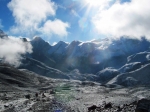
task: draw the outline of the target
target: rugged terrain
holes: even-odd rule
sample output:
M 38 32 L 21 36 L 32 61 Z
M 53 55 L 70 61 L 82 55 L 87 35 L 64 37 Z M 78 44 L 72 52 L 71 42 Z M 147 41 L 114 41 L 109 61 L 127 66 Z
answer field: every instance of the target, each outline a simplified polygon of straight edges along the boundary
M 133 39 L 128 37 L 122 37 L 119 39 L 114 40 L 110 39 L 102 39 L 86 42 L 74 41 L 70 43 L 66 43 L 62 41 L 58 42 L 56 45 L 52 46 L 39 37 L 35 37 L 33 40 L 29 41 L 25 38 L 20 39 L 20 41 L 26 43 L 31 44 L 33 48 L 33 52 L 30 54 L 28 53 L 21 55 L 21 64 L 17 67 L 4 62 L 2 57 L 0 60 L 0 111 L 5 112 L 66 112 L 85 112 L 89 111 L 106 112 L 117 112 L 115 111 L 124 112 L 150 112 L 150 81 L 149 83 L 150 75 L 150 51 L 149 53 L 150 42 L 143 38 L 140 40 Z M 0 38 L 3 39 L 10 39 L 4 32 L 0 30 Z M 144 111 L 140 110 L 141 109 L 145 109 Z
M 128 87 L 128 88 L 122 86 L 116 85 L 103 85 L 99 83 L 92 82 L 86 81 L 64 80 L 65 79 L 53 79 L 41 76 L 27 70 L 22 69 L 18 70 L 8 65 L 1 64 L 0 67 L 0 103 L 0 111 L 5 112 L 41 112 L 57 112 L 58 110 L 61 112 L 87 112 L 89 107 L 95 105 L 104 109 L 100 111 L 97 107 L 97 111 L 101 112 L 112 109 L 113 111 L 118 110 L 118 107 L 123 108 L 124 104 L 126 104 L 126 108 L 128 112 L 134 112 L 135 108 L 136 108 L 136 104 L 131 104 L 134 102 L 139 100 L 140 99 L 144 98 L 149 99 L 150 97 L 150 88 L 147 86 Z M 101 106 L 104 105 L 104 102 L 109 103 L 110 101 L 113 105 L 113 108 L 104 108 Z M 124 110 L 120 110 L 120 112 L 122 111 Z

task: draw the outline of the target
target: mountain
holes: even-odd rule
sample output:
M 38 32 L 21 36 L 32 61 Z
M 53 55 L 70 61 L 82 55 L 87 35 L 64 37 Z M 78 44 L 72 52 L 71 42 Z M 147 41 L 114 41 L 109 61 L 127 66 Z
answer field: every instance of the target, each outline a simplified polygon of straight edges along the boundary
M 136 71 L 128 72 L 123 74 L 119 74 L 119 75 L 108 82 L 108 84 L 116 84 L 126 86 L 128 87 L 140 85 L 146 85 L 146 86 L 150 85 L 149 78 L 150 80 L 150 73 L 149 75 L 150 71 L 150 64 L 147 64 L 145 65 L 140 68 L 135 70 Z
M 129 72 L 133 71 L 142 67 L 142 63 L 140 62 L 132 62 L 134 63 L 130 63 L 126 64 L 119 69 L 120 72 L 123 73 Z
M 22 63 L 19 68 L 21 68 L 29 70 L 41 75 L 57 79 L 57 78 L 60 79 L 70 79 L 69 76 L 68 76 L 64 73 L 61 71 L 50 67 L 41 62 L 31 58 L 27 58 L 27 57 L 23 59 L 22 62 Z
M 23 42 L 28 42 L 32 45 L 33 49 L 33 51 L 31 54 L 27 54 L 23 55 L 21 65 L 17 68 L 22 69 L 26 69 L 41 75 L 53 78 L 62 79 L 70 79 L 86 81 L 85 80 L 91 81 L 95 81 L 99 82 L 103 84 L 112 84 L 108 82 L 114 82 L 110 80 L 116 80 L 117 83 L 111 83 L 113 84 L 126 85 L 119 82 L 117 81 L 118 77 L 122 77 L 126 79 L 125 81 L 131 81 L 135 82 L 139 80 L 141 80 L 131 76 L 124 77 L 122 76 L 127 76 L 123 74 L 128 74 L 132 72 L 136 72 L 136 71 L 141 69 L 142 72 L 138 71 L 137 74 L 140 73 L 140 74 L 145 73 L 143 70 L 146 65 L 150 63 L 150 51 L 149 53 L 150 42 L 144 38 L 144 37 L 139 40 L 127 37 L 122 37 L 119 39 L 115 39 L 109 38 L 93 40 L 88 42 L 74 41 L 70 43 L 68 43 L 61 41 L 56 44 L 52 46 L 47 42 L 45 41 L 40 37 L 35 37 L 30 41 L 26 40 L 28 39 L 22 38 Z M 1 29 L 0 32 L 1 37 L 7 37 L 7 36 Z M 144 83 L 140 83 L 138 84 L 142 84 Z
M 45 42 L 41 37 L 34 37 L 34 39 L 30 42 L 33 47 L 33 53 L 30 55 L 29 56 L 34 59 L 38 60 L 44 63 L 49 66 L 52 66 L 52 68 L 55 63 L 48 55 L 48 50 L 52 47 L 48 44 L 50 43 Z
M 68 43 L 61 41 L 54 45 L 55 46 L 48 45 L 50 44 L 46 42 L 40 37 L 35 37 L 34 39 L 30 41 L 33 47 L 33 53 L 29 55 L 26 55 L 23 61 L 22 62 L 23 64 L 18 68 L 24 68 L 42 75 L 51 77 L 56 78 L 75 79 L 76 80 L 88 80 L 97 81 L 102 83 L 106 83 L 108 82 L 119 75 L 119 74 L 124 73 L 131 72 L 141 68 L 144 65 L 149 63 L 149 52 L 150 42 L 145 39 L 146 38 L 141 38 L 141 40 L 138 40 L 125 37 L 121 37 L 120 39 L 101 39 L 87 42 L 75 41 Z
M 127 58 L 127 63 L 137 62 L 146 63 L 150 61 L 150 52 L 144 51 L 146 52 L 135 53 L 137 54 L 132 55 Z
M 144 38 L 140 39 L 142 40 L 131 39 L 126 37 L 122 37 L 122 38 L 114 40 L 112 39 L 103 39 L 95 41 L 87 42 L 74 41 L 69 44 L 65 44 L 64 46 L 61 46 L 61 49 L 63 49 L 63 55 L 67 55 L 69 57 L 74 57 L 72 58 L 81 57 L 85 57 L 92 56 L 93 58 L 92 62 L 90 63 L 95 63 L 100 62 L 106 59 L 123 55 L 129 55 L 140 52 L 147 50 L 149 47 L 149 42 Z M 55 53 L 54 50 L 55 47 L 61 45 L 59 44 L 63 42 L 59 42 L 56 46 L 52 46 L 49 51 L 49 54 Z M 58 54 L 62 54 L 62 52 L 55 52 Z
M 8 34 L 7 36 L 0 28 L 0 38 L 8 38 Z
M 61 41 L 58 42 L 58 43 L 50 48 L 48 53 L 52 55 L 55 54 L 59 54 L 63 55 L 66 51 L 66 48 L 69 44 L 65 42 Z
M 44 77 L 37 75 L 36 74 L 31 72 L 30 73 L 22 72 L 25 70 L 19 70 L 7 64 L 4 64 L 0 63 L 0 79 L 1 87 L 3 87 L 2 85 L 6 86 L 6 89 L 11 88 L 9 89 L 15 88 L 13 89 L 18 89 L 20 87 L 24 87 L 22 88 L 29 87 L 27 88 L 32 87 L 38 87 L 41 81 L 40 80 L 46 81 L 46 79 Z
M 125 65 L 127 61 L 127 57 L 132 55 L 136 53 L 143 52 L 149 50 L 150 42 L 145 39 L 146 38 L 141 38 L 141 40 L 138 40 L 125 37 L 121 37 L 120 39 L 111 39 L 105 38 L 107 39 L 101 39 L 87 42 L 75 41 L 70 42 L 72 43 L 68 43 L 61 41 L 57 43 L 57 44 L 53 46 L 49 45 L 50 44 L 46 42 L 40 37 L 35 37 L 34 39 L 30 41 L 30 42 L 33 47 L 33 53 L 27 56 L 31 58 L 41 62 L 48 66 L 53 68 L 58 69 L 63 72 L 70 72 L 75 69 L 77 69 L 82 73 L 90 73 L 95 74 L 101 70 L 108 67 L 112 67 L 116 69 L 118 69 L 124 65 Z
M 98 76 L 97 80 L 98 82 L 107 83 L 105 82 L 109 81 L 115 77 L 119 74 L 121 73 L 116 69 L 110 68 L 106 68 L 102 70 L 97 73 L 96 76 Z

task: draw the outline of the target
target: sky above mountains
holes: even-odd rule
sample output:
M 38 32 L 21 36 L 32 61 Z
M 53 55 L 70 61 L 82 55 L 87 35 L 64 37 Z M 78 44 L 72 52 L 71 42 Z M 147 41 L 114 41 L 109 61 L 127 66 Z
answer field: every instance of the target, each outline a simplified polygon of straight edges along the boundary
M 0 28 L 4 31 L 9 35 L 15 37 L 27 37 L 31 39 L 35 36 L 40 36 L 51 44 L 55 43 L 61 40 L 64 41 L 70 42 L 74 40 L 86 41 L 94 39 L 114 36 L 117 37 L 124 35 L 131 36 L 136 38 L 140 38 L 141 36 L 145 36 L 150 39 L 150 34 L 149 30 L 150 26 L 150 6 L 149 8 L 150 0 L 0 0 Z

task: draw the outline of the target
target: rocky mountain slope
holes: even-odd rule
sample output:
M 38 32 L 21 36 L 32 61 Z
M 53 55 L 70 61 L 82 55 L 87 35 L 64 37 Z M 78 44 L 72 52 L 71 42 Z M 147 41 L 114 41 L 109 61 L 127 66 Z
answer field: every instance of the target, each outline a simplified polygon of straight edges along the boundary
M 58 78 L 65 79 L 70 79 L 69 76 L 66 75 L 66 74 L 61 71 L 57 69 L 52 68 L 43 63 L 32 58 L 29 58 L 25 57 L 22 61 L 22 63 L 19 68 L 23 68 L 34 72 L 41 75 L 53 78 L 57 78 L 56 79 Z
M 134 71 L 125 73 L 124 74 L 120 74 L 109 82 L 107 83 L 112 84 L 117 84 L 130 87 L 132 86 L 141 85 L 150 85 L 149 78 L 150 80 L 150 74 L 149 76 L 150 70 L 150 64 L 146 64 L 148 65 L 145 65 L 138 69 Z
M 58 42 L 56 45 L 52 46 L 50 45 L 41 38 L 39 37 L 35 37 L 31 42 L 31 43 L 33 47 L 33 53 L 29 57 L 37 60 L 40 61 L 49 66 L 60 70 L 64 72 L 69 72 L 75 69 L 77 69 L 82 73 L 91 73 L 95 74 L 99 71 L 103 69 L 108 67 L 119 68 L 126 64 L 127 60 L 127 57 L 136 53 L 143 52 L 149 50 L 150 42 L 145 39 L 146 38 L 141 38 L 141 40 L 131 39 L 126 37 L 122 37 L 119 39 L 114 40 L 112 39 L 101 39 L 88 42 L 86 42 L 74 41 L 70 43 L 66 43 L 62 41 Z
M 17 68 L 6 63 L 0 62 L 0 111 L 5 112 L 32 112 L 49 111 L 54 112 L 58 111 L 63 112 L 85 112 L 89 111 L 104 112 L 108 111 L 115 112 L 142 112 L 144 111 L 149 112 L 150 108 L 150 81 L 149 83 L 150 75 L 150 54 L 149 49 L 150 43 L 144 37 L 140 40 L 131 39 L 123 37 L 118 40 L 106 39 L 95 40 L 90 42 L 86 42 L 74 41 L 70 43 L 66 43 L 62 41 L 58 42 L 56 45 L 52 46 L 39 37 L 35 37 L 32 41 L 28 41 L 24 37 L 21 41 L 30 43 L 33 48 L 33 52 L 30 54 L 26 54 L 22 55 L 21 65 Z M 1 39 L 5 38 L 10 39 L 4 32 L 0 30 L 0 37 Z
M 145 39 L 146 38 L 141 38 L 141 40 L 137 40 L 123 37 L 118 40 L 106 39 L 95 40 L 90 42 L 86 42 L 74 41 L 69 44 L 62 41 L 58 42 L 56 45 L 47 47 L 43 47 L 47 50 L 40 50 L 40 48 L 35 48 L 41 46 L 40 43 L 41 42 L 46 45 L 44 41 L 40 38 L 38 36 L 38 40 L 37 37 L 30 42 L 32 43 L 36 40 L 36 47 L 33 43 L 33 48 L 38 51 L 38 53 L 42 56 L 43 54 L 51 60 L 53 64 L 52 65 L 48 65 L 48 64 L 41 60 L 40 61 L 47 66 L 50 66 L 56 69 L 60 70 L 67 76 L 71 79 L 82 80 L 88 80 L 95 81 L 99 82 L 103 84 L 117 84 L 125 86 L 129 86 L 123 83 L 125 79 L 125 82 L 131 81 L 131 83 L 140 82 L 142 83 L 130 84 L 130 86 L 145 84 L 144 85 L 148 84 L 148 80 L 140 79 L 141 78 L 135 79 L 135 77 L 131 75 L 123 75 L 125 74 L 129 74 L 129 72 L 135 72 L 136 76 L 141 76 L 142 79 L 142 73 L 144 73 L 147 78 L 150 76 L 144 72 L 146 64 L 149 64 L 149 50 L 150 42 Z M 31 54 L 31 58 L 33 58 L 32 55 L 37 56 L 39 55 L 37 53 L 33 51 L 33 54 Z M 143 71 L 142 72 L 138 71 L 139 72 L 136 72 L 139 68 Z M 121 76 L 124 76 L 122 82 L 120 79 Z M 34 72 L 38 73 L 38 67 Z M 115 83 L 110 80 L 113 80 L 116 79 L 116 83 Z M 46 74 L 44 71 L 43 73 L 39 73 L 42 74 Z M 29 70 L 33 71 L 33 68 Z M 41 53 L 44 51 L 46 53 Z M 57 77 L 60 78 L 64 78 L 62 77 Z M 120 80 L 119 82 L 117 81 Z
M 29 87 L 27 88 L 33 87 L 37 87 L 41 86 L 39 85 L 41 81 L 39 80 L 45 81 L 43 80 L 47 81 L 46 80 L 44 77 L 37 75 L 36 75 L 33 73 L 28 73 L 28 75 L 25 71 L 24 73 L 23 70 L 19 70 L 13 67 L 6 64 L 0 64 L 0 81 L 2 85 L 3 85 L 4 84 L 7 88 L 4 88 L 1 85 L 1 88 L 3 88 L 2 90 L 3 91 L 5 91 L 5 89 L 7 89 L 6 90 L 6 92 L 8 88 L 14 88 L 17 90 L 19 89 L 17 88 L 25 87 L 23 88 Z M 11 90 L 13 89 L 8 89 Z
M 107 111 L 116 112 L 114 111 L 122 112 L 126 111 L 130 112 L 134 112 L 136 110 L 144 109 L 148 112 L 149 108 L 149 100 L 150 96 L 149 94 L 150 90 L 149 86 L 145 87 L 127 88 L 121 86 L 107 87 L 103 86 L 99 83 L 92 82 L 86 81 L 80 81 L 57 79 L 53 79 L 45 77 L 38 75 L 33 72 L 23 69 L 19 70 L 9 65 L 5 64 L 0 64 L 0 112 L 36 112 L 46 111 L 53 112 L 59 111 L 66 112 L 84 112 L 91 111 L 95 110 L 95 112 L 103 112 Z M 144 97 L 145 99 L 140 100 Z
M 145 77 L 149 78 L 149 74 L 148 68 L 150 52 L 149 53 L 150 42 L 144 38 L 141 38 L 141 40 L 132 39 L 127 37 L 122 37 L 119 39 L 100 39 L 87 42 L 74 41 L 70 43 L 66 43 L 62 41 L 58 42 L 56 45 L 52 46 L 47 42 L 46 42 L 40 37 L 36 37 L 32 41 L 27 41 L 27 39 L 22 39 L 22 41 L 30 43 L 33 48 L 33 52 L 30 54 L 24 54 L 22 60 L 22 64 L 17 68 L 22 69 L 27 69 L 41 75 L 59 79 L 72 79 L 86 81 L 86 80 L 90 81 L 94 81 L 98 82 L 102 84 L 117 84 L 125 86 L 128 86 L 127 82 L 131 82 L 130 86 L 140 85 L 144 85 L 149 84 Z M 8 37 L 2 30 L 0 33 L 1 37 Z M 137 75 L 136 77 L 133 73 Z M 146 72 L 143 71 L 148 71 Z

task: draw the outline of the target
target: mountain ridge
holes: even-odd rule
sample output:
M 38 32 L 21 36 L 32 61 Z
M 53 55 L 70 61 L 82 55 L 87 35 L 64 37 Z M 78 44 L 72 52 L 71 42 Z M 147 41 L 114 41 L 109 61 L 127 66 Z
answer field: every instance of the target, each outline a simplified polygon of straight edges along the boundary
M 145 51 L 149 49 L 150 44 L 147 40 L 143 38 L 140 40 L 126 38 L 122 38 L 124 39 L 110 41 L 113 39 L 103 39 L 103 41 L 95 42 L 86 42 L 74 41 L 69 44 L 65 44 L 65 46 L 61 46 L 61 50 L 60 48 L 58 45 L 59 45 L 59 41 L 56 45 L 56 46 L 52 46 L 48 51 L 48 54 L 52 56 L 52 60 L 53 59 L 57 62 L 58 59 L 60 63 L 61 60 L 71 60 L 69 61 L 67 66 L 72 66 L 72 63 L 80 63 L 80 59 L 84 58 L 89 61 L 89 65 L 92 64 L 105 63 L 105 60 L 108 60 L 112 58 L 123 56 L 127 57 L 131 55 L 136 53 Z M 64 58 L 60 59 L 61 55 Z M 57 51 L 55 47 L 57 46 Z M 60 56 L 59 57 L 59 58 L 56 57 Z M 60 43 L 62 43 L 61 41 Z M 74 60 L 76 61 L 73 61 Z
M 23 42 L 27 42 L 31 44 L 33 48 L 33 52 L 31 54 L 27 54 L 23 55 L 22 62 L 22 64 L 17 68 L 22 69 L 27 69 L 41 75 L 53 78 L 62 79 L 69 79 L 86 81 L 86 80 L 90 81 L 94 81 L 105 84 L 116 78 L 116 80 L 121 76 L 123 76 L 119 74 L 128 74 L 128 72 L 134 72 L 139 69 L 144 69 L 143 66 L 145 66 L 150 63 L 150 51 L 149 53 L 150 42 L 144 38 L 141 38 L 141 40 L 131 39 L 133 38 L 122 37 L 119 39 L 110 39 L 108 38 L 91 41 L 87 42 L 73 41 L 71 43 L 67 43 L 62 41 L 58 42 L 56 45 L 52 46 L 47 42 L 45 41 L 40 37 L 36 37 L 31 40 L 32 41 L 27 41 L 27 39 L 23 39 L 22 38 Z M 136 82 L 135 78 L 131 76 L 132 77 L 125 77 L 126 81 Z M 118 84 L 126 86 L 125 84 L 118 82 L 117 81 Z M 5 33 L 1 31 L 2 35 L 3 34 Z M 138 82 L 141 79 L 137 79 Z M 141 75 L 140 71 L 139 72 Z

